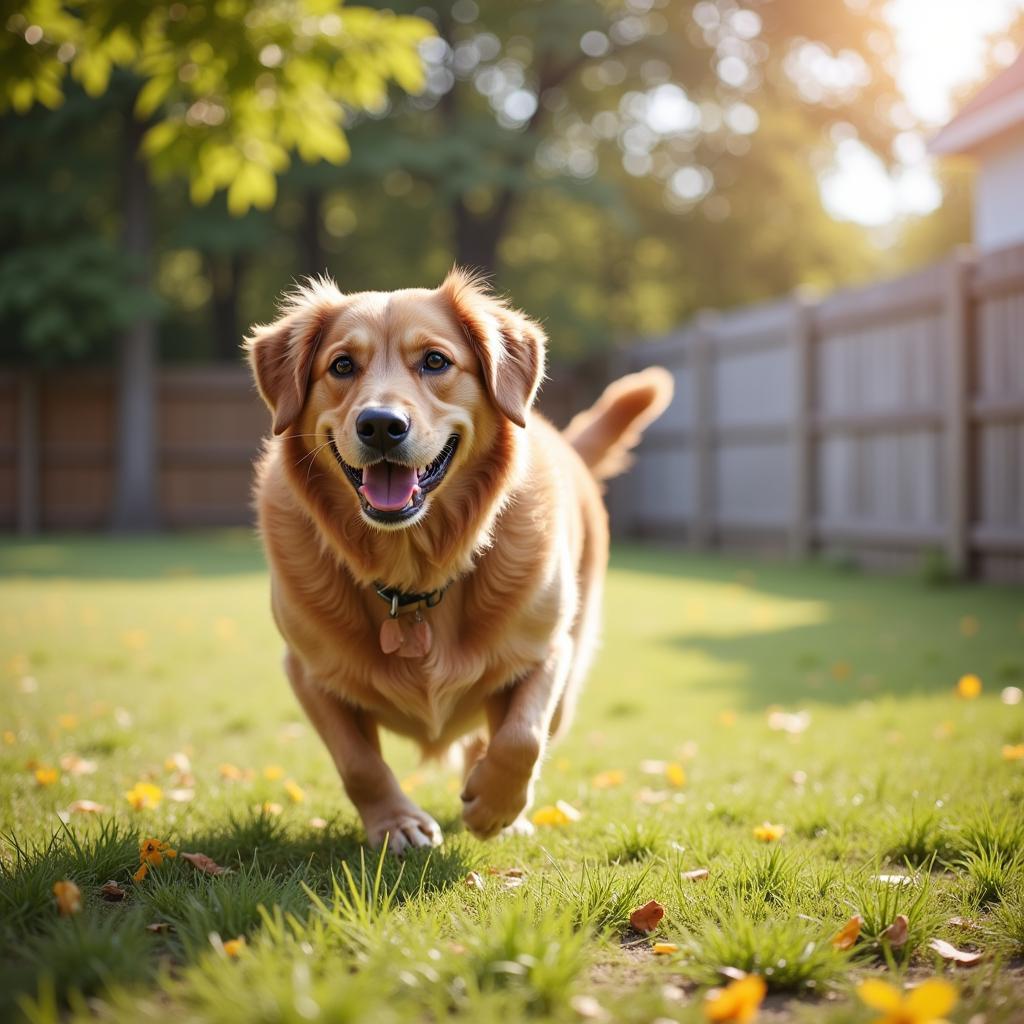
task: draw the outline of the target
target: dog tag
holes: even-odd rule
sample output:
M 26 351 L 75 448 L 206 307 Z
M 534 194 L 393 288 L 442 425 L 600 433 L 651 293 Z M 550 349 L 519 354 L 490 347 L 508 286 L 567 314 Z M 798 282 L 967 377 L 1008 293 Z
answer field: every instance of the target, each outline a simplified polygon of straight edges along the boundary
M 424 657 L 430 650 L 432 643 L 432 631 L 428 621 L 418 617 L 412 624 L 404 638 L 404 642 L 398 652 L 401 657 L 412 658 Z
M 406 638 L 401 624 L 397 618 L 388 618 L 383 621 L 380 631 L 380 643 L 383 653 L 392 654 L 402 648 Z

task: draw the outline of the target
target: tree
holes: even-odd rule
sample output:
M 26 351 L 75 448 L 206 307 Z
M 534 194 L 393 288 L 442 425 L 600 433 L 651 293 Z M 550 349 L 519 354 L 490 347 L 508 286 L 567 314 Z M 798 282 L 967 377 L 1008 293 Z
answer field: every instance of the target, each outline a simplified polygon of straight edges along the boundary
M 539 194 L 564 195 L 616 210 L 620 220 L 630 217 L 634 176 L 656 184 L 670 216 L 713 196 L 717 182 L 711 162 L 733 175 L 764 112 L 794 114 L 818 139 L 839 124 L 885 155 L 894 130 L 890 116 L 901 100 L 885 63 L 892 45 L 880 0 L 849 5 L 841 0 L 752 0 L 745 7 L 732 1 L 632 0 L 628 3 L 566 0 L 557 3 L 455 0 L 436 9 L 437 38 L 425 46 L 428 84 L 423 95 L 403 104 L 383 148 L 362 148 L 378 174 L 387 161 L 430 185 L 446 208 L 455 259 L 493 274 L 499 271 L 501 244 L 524 205 Z
M 224 189 L 230 213 L 241 215 L 251 207 L 271 207 L 276 195 L 276 180 L 296 153 L 302 160 L 342 163 L 349 155 L 344 125 L 349 109 L 381 109 L 391 83 L 413 91 L 421 85 L 422 73 L 417 47 L 430 31 L 422 20 L 363 8 L 344 8 L 335 0 L 223 0 L 217 3 L 138 4 L 128 0 L 29 0 L 0 30 L 0 106 L 25 114 L 37 103 L 54 110 L 63 103 L 70 78 L 94 98 L 107 95 L 115 71 L 122 72 L 132 84 L 122 108 L 120 189 L 123 251 L 132 273 L 129 291 L 149 292 L 151 252 L 151 175 L 160 181 L 184 175 L 193 201 L 202 204 Z M 137 316 L 126 327 L 117 353 L 121 377 L 116 525 L 125 529 L 151 527 L 155 521 L 154 369 L 157 344 L 152 316 Z

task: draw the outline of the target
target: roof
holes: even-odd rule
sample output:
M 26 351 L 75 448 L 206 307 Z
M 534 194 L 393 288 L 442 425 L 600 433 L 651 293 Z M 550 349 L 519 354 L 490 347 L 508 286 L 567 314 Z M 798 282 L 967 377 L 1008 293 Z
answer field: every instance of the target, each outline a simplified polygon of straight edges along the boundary
M 1024 50 L 1014 63 L 985 85 L 932 140 L 928 149 L 937 154 L 969 153 L 977 150 L 981 145 L 1018 125 L 1024 124 Z

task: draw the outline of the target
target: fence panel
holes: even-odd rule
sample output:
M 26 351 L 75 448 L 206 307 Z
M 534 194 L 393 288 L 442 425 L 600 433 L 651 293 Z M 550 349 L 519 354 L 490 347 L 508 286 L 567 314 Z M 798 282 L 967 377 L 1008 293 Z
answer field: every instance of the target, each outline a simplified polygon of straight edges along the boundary
M 927 549 L 944 550 L 953 569 L 976 570 L 985 577 L 1024 580 L 1024 251 L 1024 247 L 972 259 L 959 252 L 949 262 L 894 281 L 839 292 L 815 304 L 802 299 L 699 319 L 664 343 L 639 345 L 630 359 L 634 368 L 662 361 L 671 366 L 706 363 L 709 396 L 687 394 L 673 403 L 673 425 L 643 441 L 638 457 L 644 481 L 614 508 L 628 528 L 686 539 L 697 546 L 746 544 L 753 534 L 776 541 L 788 533 L 790 550 L 800 555 L 813 547 L 850 553 L 871 564 L 899 565 L 917 563 Z M 668 466 L 682 468 L 670 489 L 656 487 Z M 706 337 L 706 350 L 681 339 Z M 693 401 L 695 422 L 681 406 Z M 692 493 L 682 493 L 682 479 L 689 480 Z

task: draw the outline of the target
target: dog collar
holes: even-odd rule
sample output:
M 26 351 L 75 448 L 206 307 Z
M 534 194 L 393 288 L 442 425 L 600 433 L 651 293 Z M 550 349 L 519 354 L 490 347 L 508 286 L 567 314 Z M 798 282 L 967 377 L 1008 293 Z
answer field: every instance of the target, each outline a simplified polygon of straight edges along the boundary
M 428 608 L 434 607 L 440 603 L 445 593 L 451 584 L 447 583 L 443 587 L 427 592 L 406 593 L 399 589 L 375 583 L 375 593 L 389 605 L 389 616 L 396 619 L 400 610 L 405 607 L 422 603 Z

